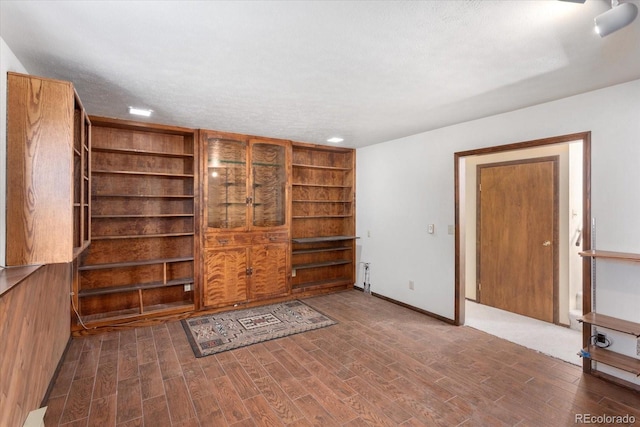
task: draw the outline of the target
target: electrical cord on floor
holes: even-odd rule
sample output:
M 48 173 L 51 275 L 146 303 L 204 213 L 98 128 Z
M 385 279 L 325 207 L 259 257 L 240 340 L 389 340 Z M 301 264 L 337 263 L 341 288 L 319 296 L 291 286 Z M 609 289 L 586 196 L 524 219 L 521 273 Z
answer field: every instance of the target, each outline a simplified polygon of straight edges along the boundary
M 82 329 L 88 330 L 93 329 L 87 327 L 82 320 L 76 307 L 75 306 L 74 301 L 73 294 L 71 294 L 71 305 L 76 316 L 79 324 L 84 328 Z

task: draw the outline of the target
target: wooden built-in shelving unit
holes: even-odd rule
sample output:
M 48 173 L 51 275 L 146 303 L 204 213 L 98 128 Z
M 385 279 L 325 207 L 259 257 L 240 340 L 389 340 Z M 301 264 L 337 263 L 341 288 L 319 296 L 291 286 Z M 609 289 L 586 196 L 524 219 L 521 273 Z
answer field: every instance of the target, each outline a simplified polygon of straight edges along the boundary
M 7 79 L 8 86 L 7 143 L 7 202 L 6 223 L 7 237 L 6 257 L 0 264 L 10 266 L 71 262 L 90 245 L 90 169 L 91 123 L 72 84 L 68 82 L 9 72 Z
M 91 220 L 90 212 L 91 206 L 90 187 L 91 189 L 91 166 L 90 162 L 91 136 L 91 123 L 87 115 L 77 94 L 74 91 L 74 144 L 73 148 L 74 164 L 74 222 L 73 244 L 74 252 L 73 259 L 77 258 L 82 252 L 88 248 L 91 240 L 90 234 Z
M 292 289 L 294 293 L 306 292 L 325 288 L 342 287 L 347 288 L 353 286 L 355 279 L 355 171 L 355 152 L 350 149 L 298 143 L 293 143 L 292 181 Z
M 640 376 L 640 359 L 622 354 L 593 345 L 589 342 L 585 342 L 583 351 L 589 353 L 589 359 L 632 373 L 637 376 Z M 586 327 L 596 326 L 634 336 L 640 339 L 640 323 L 633 322 L 618 318 L 601 314 L 594 311 L 586 314 L 577 320 L 584 323 Z M 640 262 L 640 254 L 597 250 L 580 251 L 581 256 L 588 258 L 596 258 L 623 261 Z M 578 353 L 584 357 L 584 353 Z
M 290 165 L 291 147 L 288 141 L 209 131 L 201 131 L 203 191 L 201 200 L 204 237 L 203 253 L 204 265 L 203 307 L 215 308 L 254 303 L 274 298 L 287 297 L 290 293 L 289 265 L 290 227 L 289 213 Z
M 75 299 L 81 321 L 74 323 L 75 330 L 93 326 L 103 326 L 146 317 L 190 312 L 195 310 L 195 267 L 194 262 L 195 236 L 196 134 L 194 130 L 174 127 L 160 126 L 95 117 L 93 121 L 92 143 L 92 172 L 91 246 L 78 268 L 79 274 L 78 287 Z
M 62 263 L 70 263 L 71 329 L 77 335 L 104 328 L 156 323 L 161 318 L 193 316 L 198 311 L 216 311 L 240 305 L 252 305 L 351 288 L 355 281 L 355 150 L 278 139 L 107 118 L 87 115 L 71 83 L 9 72 L 8 76 L 7 151 L 7 245 L 2 265 L 11 266 Z

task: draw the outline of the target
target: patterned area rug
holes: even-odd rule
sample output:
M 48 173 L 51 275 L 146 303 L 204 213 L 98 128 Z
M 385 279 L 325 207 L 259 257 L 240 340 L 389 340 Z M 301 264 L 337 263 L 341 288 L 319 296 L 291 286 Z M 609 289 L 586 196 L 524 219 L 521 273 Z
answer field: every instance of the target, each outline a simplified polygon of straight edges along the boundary
M 183 327 L 196 357 L 201 357 L 253 344 L 287 336 L 332 325 L 338 323 L 298 300 L 275 304 L 220 313 L 182 320 Z

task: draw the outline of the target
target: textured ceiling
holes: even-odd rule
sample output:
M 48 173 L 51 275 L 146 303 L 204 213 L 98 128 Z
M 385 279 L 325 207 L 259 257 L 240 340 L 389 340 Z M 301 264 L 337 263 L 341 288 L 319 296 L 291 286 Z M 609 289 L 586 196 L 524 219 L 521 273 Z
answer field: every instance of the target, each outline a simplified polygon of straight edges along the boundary
M 249 2 L 175 1 L 1 1 L 0 35 L 30 73 L 73 81 L 89 114 L 131 119 L 126 110 L 129 105 L 155 110 L 149 121 L 198 128 L 214 129 L 318 143 L 336 134 L 345 138 L 344 146 L 359 147 L 508 111 L 640 78 L 640 19 L 603 39 L 593 31 L 593 18 L 611 7 L 605 0 L 589 0 L 584 4 L 550 0 L 534 1 L 288 1 Z

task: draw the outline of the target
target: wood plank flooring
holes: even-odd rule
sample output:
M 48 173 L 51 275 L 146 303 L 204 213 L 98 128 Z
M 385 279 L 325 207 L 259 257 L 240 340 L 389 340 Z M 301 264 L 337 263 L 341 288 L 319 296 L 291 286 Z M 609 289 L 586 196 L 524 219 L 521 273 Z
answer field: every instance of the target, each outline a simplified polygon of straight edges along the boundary
M 307 303 L 338 321 L 337 325 L 202 358 L 195 358 L 179 322 L 73 339 L 47 404 L 46 426 L 186 427 L 191 426 L 458 426 L 574 426 L 577 414 L 633 416 L 640 424 L 640 394 L 593 377 L 583 375 L 580 368 L 468 327 L 456 327 L 358 291 L 350 291 L 305 299 Z

